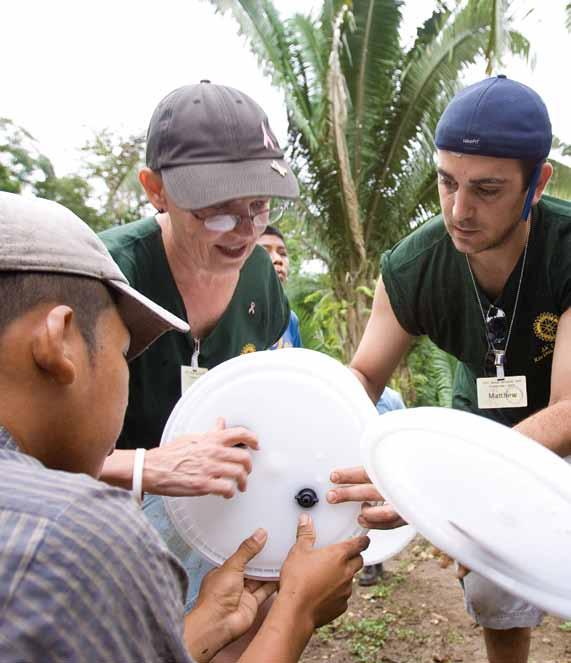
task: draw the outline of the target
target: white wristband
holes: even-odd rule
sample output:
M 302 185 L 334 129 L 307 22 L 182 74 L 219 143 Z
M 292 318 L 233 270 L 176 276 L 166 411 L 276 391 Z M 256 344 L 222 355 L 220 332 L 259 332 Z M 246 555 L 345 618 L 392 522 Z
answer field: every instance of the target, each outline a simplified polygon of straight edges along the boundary
M 137 448 L 135 452 L 132 477 L 132 492 L 134 496 L 139 503 L 142 503 L 143 494 L 143 490 L 142 486 L 143 482 L 143 472 L 145 456 L 145 448 Z

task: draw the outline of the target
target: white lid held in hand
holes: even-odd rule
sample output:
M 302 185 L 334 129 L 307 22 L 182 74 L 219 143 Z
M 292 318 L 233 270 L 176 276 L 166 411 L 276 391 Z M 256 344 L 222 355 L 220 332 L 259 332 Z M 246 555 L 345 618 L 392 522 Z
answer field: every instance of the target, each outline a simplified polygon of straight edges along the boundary
M 473 414 L 441 408 L 418 408 L 387 413 L 371 423 L 362 440 L 363 460 L 368 473 L 378 489 L 403 517 L 436 546 L 453 558 L 514 594 L 547 611 L 567 618 L 571 617 L 571 578 L 568 572 L 571 549 L 571 466 L 541 445 L 509 428 Z
M 316 530 L 318 548 L 364 532 L 357 522 L 360 503 L 329 505 L 325 494 L 332 485 L 329 478 L 332 469 L 360 464 L 360 439 L 367 425 L 378 418 L 376 410 L 358 381 L 348 368 L 323 354 L 303 349 L 285 349 L 243 355 L 225 362 L 203 376 L 184 394 L 168 420 L 161 444 L 167 444 L 182 433 L 206 431 L 214 427 L 217 417 L 223 416 L 227 426 L 244 426 L 258 435 L 261 450 L 252 452 L 253 470 L 249 477 L 247 491 L 227 500 L 219 496 L 165 498 L 168 511 L 178 532 L 185 541 L 213 563 L 220 564 L 235 551 L 241 541 L 260 526 L 269 532 L 265 549 L 246 567 L 249 577 L 266 579 L 277 578 L 282 564 L 295 538 L 298 516 L 304 510 L 312 516 Z
M 381 563 L 401 552 L 416 536 L 416 530 L 410 525 L 406 525 L 397 528 L 384 530 L 369 530 L 367 534 L 371 540 L 369 546 L 362 554 L 365 566 L 368 566 Z

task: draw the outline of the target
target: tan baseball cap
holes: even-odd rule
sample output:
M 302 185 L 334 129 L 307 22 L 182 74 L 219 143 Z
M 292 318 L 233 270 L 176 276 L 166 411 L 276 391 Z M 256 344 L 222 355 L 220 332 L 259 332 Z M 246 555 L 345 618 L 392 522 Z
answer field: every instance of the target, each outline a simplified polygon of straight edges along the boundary
M 60 204 L 43 199 L 4 192 L 0 192 L 0 271 L 19 272 L 45 272 L 77 275 L 97 279 L 115 291 L 118 310 L 132 337 L 127 360 L 132 360 L 140 354 L 155 340 L 165 332 L 171 330 L 189 332 L 188 324 L 132 288 L 104 245 L 91 228 L 72 212 Z

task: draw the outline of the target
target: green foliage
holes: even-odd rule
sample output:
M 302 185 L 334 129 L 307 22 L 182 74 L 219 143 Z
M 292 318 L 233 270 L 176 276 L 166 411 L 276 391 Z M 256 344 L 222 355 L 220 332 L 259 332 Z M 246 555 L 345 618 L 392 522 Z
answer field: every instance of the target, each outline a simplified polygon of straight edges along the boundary
M 355 622 L 346 622 L 344 626 L 344 631 L 350 636 L 350 650 L 357 662 L 364 663 L 369 663 L 376 658 L 377 653 L 384 645 L 389 633 L 389 626 L 393 619 L 390 615 L 383 615 L 382 617 L 371 619 L 367 618 L 359 620 Z
M 57 177 L 50 159 L 40 152 L 35 139 L 30 133 L 7 118 L 0 118 L 0 190 L 16 193 L 29 192 L 37 196 L 55 201 L 65 205 L 96 230 L 100 229 L 105 225 L 102 217 L 88 202 L 92 192 L 90 184 L 80 175 L 73 175 L 61 178 Z
M 553 196 L 567 200 L 571 200 L 571 168 L 558 160 L 552 159 L 548 159 L 552 165 L 554 170 L 553 174 L 546 188 L 546 193 Z M 554 136 L 552 148 L 557 151 L 563 156 L 567 158 L 571 157 L 571 145 L 567 144 L 555 137 Z
M 40 179 L 53 176 L 53 167 L 49 159 L 39 152 L 36 141 L 31 134 L 8 118 L 0 118 L 0 190 L 16 193 L 20 193 L 26 188 L 32 187 Z
M 329 287 L 315 290 L 305 297 L 302 304 L 311 310 L 311 329 L 313 340 L 311 344 L 313 348 L 329 355 L 341 361 L 343 360 L 344 352 L 343 341 L 347 335 L 346 324 L 347 302 L 336 299 Z M 302 336 L 305 345 L 306 336 Z
M 558 626 L 559 630 L 566 632 L 571 632 L 571 621 L 567 621 L 565 622 L 564 622 Z
M 374 619 L 368 618 L 353 620 L 350 616 L 346 615 L 321 628 L 317 632 L 317 637 L 324 643 L 334 637 L 349 638 L 349 649 L 355 660 L 359 663 L 370 663 L 376 659 L 378 651 L 383 647 L 389 634 L 390 625 L 394 620 L 393 615 L 385 614 Z
M 398 386 L 405 396 L 407 404 L 413 406 L 430 406 L 451 407 L 454 377 L 458 361 L 452 356 L 437 347 L 426 337 L 422 337 L 415 343 L 406 360 L 410 378 L 408 382 Z
M 138 180 L 138 172 L 144 164 L 144 153 L 145 139 L 144 135 L 131 135 L 127 137 L 120 137 L 109 130 L 105 129 L 94 135 L 93 140 L 87 143 L 82 149 L 84 156 L 83 170 L 87 178 L 100 193 L 98 197 L 98 206 L 107 225 L 120 224 L 139 219 L 143 216 L 147 201 L 146 195 Z
M 140 136 L 119 137 L 106 129 L 95 135 L 93 140 L 82 148 L 84 159 L 79 173 L 58 177 L 50 160 L 38 150 L 37 142 L 31 134 L 7 118 L 0 118 L 0 190 L 16 193 L 29 192 L 37 196 L 56 201 L 70 209 L 97 231 L 118 223 L 134 220 L 143 215 L 147 199 L 137 179 L 138 170 L 143 161 L 144 137 Z
M 283 21 L 270 0 L 210 0 L 219 11 L 231 13 L 259 61 L 285 95 L 289 121 L 290 154 L 302 186 L 302 203 L 299 212 L 307 244 L 324 257 L 329 269 L 331 294 L 322 289 L 314 301 L 321 319 L 333 327 L 326 333 L 328 347 L 334 334 L 345 334 L 340 343 L 344 360 L 351 358 L 364 329 L 370 306 L 370 293 L 379 274 L 379 255 L 438 210 L 433 141 L 434 128 L 445 106 L 458 88 L 462 71 L 483 56 L 492 68 L 506 49 L 528 58 L 530 45 L 522 35 L 513 32 L 509 0 L 464 0 L 454 3 L 438 3 L 436 11 L 420 26 L 412 46 L 404 48 L 400 36 L 402 20 L 401 0 L 324 0 L 317 18 L 298 15 Z
M 385 600 L 389 598 L 397 587 L 405 581 L 406 577 L 401 573 L 391 573 L 387 579 L 383 579 L 383 581 L 373 586 L 370 591 L 365 595 L 373 599 L 381 599 Z
M 37 182 L 34 187 L 34 192 L 37 196 L 55 201 L 63 205 L 71 210 L 96 231 L 104 229 L 107 225 L 104 218 L 98 213 L 96 209 L 87 203 L 91 195 L 91 187 L 89 183 L 79 175 L 72 175 L 59 178 L 53 175 L 42 181 Z

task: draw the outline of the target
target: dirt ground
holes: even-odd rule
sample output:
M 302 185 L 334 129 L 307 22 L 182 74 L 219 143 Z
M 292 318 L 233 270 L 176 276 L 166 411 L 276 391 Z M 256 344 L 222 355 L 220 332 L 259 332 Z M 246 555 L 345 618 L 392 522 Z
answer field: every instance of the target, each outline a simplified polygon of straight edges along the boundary
M 385 563 L 384 578 L 374 587 L 360 588 L 355 581 L 354 593 L 347 612 L 332 624 L 320 629 L 309 644 L 302 659 L 303 663 L 329 662 L 336 663 L 487 663 L 481 629 L 475 626 L 464 610 L 461 590 L 451 567 L 442 569 L 432 546 L 418 536 L 401 554 Z M 571 663 L 571 622 L 548 616 L 533 634 L 530 663 Z

